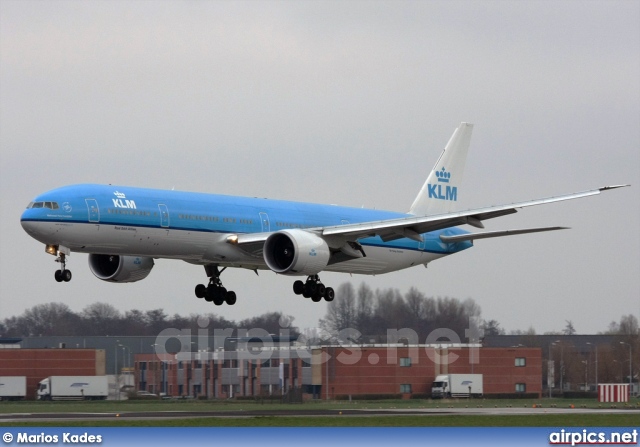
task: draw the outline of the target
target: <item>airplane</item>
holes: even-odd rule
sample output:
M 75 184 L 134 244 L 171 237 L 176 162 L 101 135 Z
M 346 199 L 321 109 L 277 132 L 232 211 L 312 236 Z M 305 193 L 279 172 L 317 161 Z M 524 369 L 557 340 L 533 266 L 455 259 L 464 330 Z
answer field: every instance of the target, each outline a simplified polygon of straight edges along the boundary
M 43 193 L 31 201 L 21 217 L 21 225 L 28 234 L 45 245 L 45 252 L 55 256 L 61 267 L 54 275 L 57 282 L 69 282 L 73 275 L 65 266 L 71 252 L 88 253 L 90 270 L 99 279 L 110 282 L 127 283 L 145 279 L 153 268 L 155 258 L 176 259 L 203 266 L 210 282 L 195 286 L 195 296 L 218 305 L 236 303 L 236 294 L 223 286 L 219 276 L 229 267 L 253 270 L 269 270 L 285 276 L 307 277 L 305 282 L 298 279 L 293 284 L 293 292 L 315 302 L 334 300 L 334 290 L 321 282 L 319 274 L 323 271 L 376 275 L 427 264 L 437 259 L 469 249 L 475 240 L 489 238 L 566 229 L 559 226 L 496 231 L 470 232 L 459 227 L 464 224 L 483 229 L 483 221 L 515 213 L 521 208 L 586 197 L 629 185 L 616 185 L 565 195 L 464 211 L 453 211 L 462 191 L 461 182 L 474 125 L 462 122 L 455 130 L 407 213 L 267 199 L 107 185 L 85 184 L 66 186 Z

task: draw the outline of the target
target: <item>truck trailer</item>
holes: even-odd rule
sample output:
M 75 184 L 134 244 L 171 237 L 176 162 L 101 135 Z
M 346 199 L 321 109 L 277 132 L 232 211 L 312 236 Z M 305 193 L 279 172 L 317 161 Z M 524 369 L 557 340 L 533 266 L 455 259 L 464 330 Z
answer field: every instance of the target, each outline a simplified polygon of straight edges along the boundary
M 26 376 L 0 376 L 0 400 L 21 400 L 25 399 L 26 395 Z
M 483 378 L 482 374 L 446 374 L 437 376 L 434 381 L 431 390 L 431 394 L 432 398 L 459 397 L 481 397 L 483 394 Z
M 103 400 L 107 398 L 108 394 L 108 382 L 106 376 L 51 376 L 40 381 L 37 396 L 37 400 Z

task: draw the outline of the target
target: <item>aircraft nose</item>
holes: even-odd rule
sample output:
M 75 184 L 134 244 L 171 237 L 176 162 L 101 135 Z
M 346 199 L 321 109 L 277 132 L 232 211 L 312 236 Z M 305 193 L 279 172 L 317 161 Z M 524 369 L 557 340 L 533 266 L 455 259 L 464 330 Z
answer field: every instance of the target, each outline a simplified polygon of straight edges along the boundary
M 38 225 L 36 219 L 37 216 L 34 215 L 36 210 L 25 209 L 22 214 L 20 220 L 21 225 L 25 232 L 34 237 L 39 233 L 38 229 Z
M 28 216 L 30 210 L 26 210 L 22 213 L 20 221 L 21 225 L 26 232 L 32 235 L 35 231 L 35 226 L 34 222 L 30 220 Z

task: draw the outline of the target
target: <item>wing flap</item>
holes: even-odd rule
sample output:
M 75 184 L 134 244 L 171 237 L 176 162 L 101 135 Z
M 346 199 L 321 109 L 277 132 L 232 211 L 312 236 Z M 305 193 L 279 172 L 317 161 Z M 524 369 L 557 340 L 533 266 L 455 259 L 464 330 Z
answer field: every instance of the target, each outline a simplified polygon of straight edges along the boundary
M 551 231 L 569 229 L 568 227 L 540 227 L 536 228 L 513 230 L 493 231 L 489 232 L 473 233 L 461 235 L 448 236 L 444 235 L 440 235 L 441 241 L 447 243 L 453 243 L 472 240 L 507 236 L 531 233 Z

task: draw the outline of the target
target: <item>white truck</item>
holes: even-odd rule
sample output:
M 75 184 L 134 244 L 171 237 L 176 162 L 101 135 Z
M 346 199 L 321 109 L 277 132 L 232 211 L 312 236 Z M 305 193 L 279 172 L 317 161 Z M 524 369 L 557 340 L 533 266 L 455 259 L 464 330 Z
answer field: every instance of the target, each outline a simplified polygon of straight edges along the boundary
M 40 381 L 37 393 L 37 400 L 103 400 L 107 398 L 108 394 L 108 385 L 107 376 L 51 376 Z
M 0 376 L 0 400 L 23 400 L 26 396 L 26 376 Z
M 482 374 L 446 374 L 444 375 L 438 375 L 435 379 L 432 386 L 431 391 L 432 398 L 459 397 L 479 397 L 483 395 L 483 378 Z

